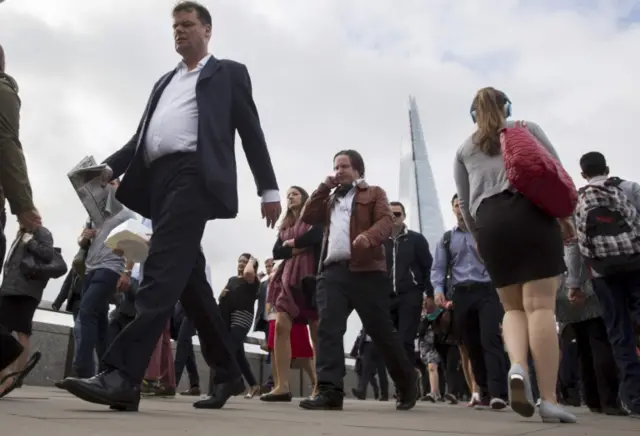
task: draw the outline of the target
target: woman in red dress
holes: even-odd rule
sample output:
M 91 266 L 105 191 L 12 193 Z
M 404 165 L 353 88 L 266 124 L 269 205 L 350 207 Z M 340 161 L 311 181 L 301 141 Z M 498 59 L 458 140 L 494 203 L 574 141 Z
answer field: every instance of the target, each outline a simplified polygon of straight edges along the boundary
M 263 394 L 259 399 L 270 402 L 289 402 L 292 398 L 288 377 L 292 358 L 302 359 L 303 367 L 310 377 L 316 390 L 316 381 L 314 351 L 309 342 L 309 332 L 314 345 L 317 332 L 318 315 L 315 306 L 315 279 L 323 233 L 323 228 L 310 226 L 299 220 L 301 210 L 308 198 L 307 191 L 294 185 L 287 191 L 287 209 L 281 222 L 279 236 L 273 248 L 273 258 L 282 260 L 270 280 L 267 298 L 271 313 L 271 317 L 268 342 L 269 348 L 273 350 L 272 371 L 274 380 L 274 386 L 271 392 Z

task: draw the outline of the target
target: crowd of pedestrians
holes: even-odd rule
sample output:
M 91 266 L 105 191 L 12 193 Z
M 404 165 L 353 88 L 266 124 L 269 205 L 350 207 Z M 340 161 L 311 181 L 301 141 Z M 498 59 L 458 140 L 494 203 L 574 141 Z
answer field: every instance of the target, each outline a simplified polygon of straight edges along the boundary
M 640 417 L 640 370 L 636 330 L 640 322 L 640 184 L 613 177 L 601 152 L 586 153 L 579 162 L 586 185 L 578 190 L 562 167 L 559 154 L 538 124 L 511 120 L 511 102 L 504 92 L 485 87 L 475 95 L 469 113 L 477 129 L 457 150 L 453 170 L 456 192 L 450 203 L 457 224 L 430 245 L 423 235 L 407 228 L 405 204 L 389 200 L 384 188 L 367 183 L 364 158 L 354 149 L 337 151 L 328 175 L 310 195 L 300 186 L 289 187 L 283 214 L 277 183 L 244 64 L 215 58 L 208 51 L 212 23 L 209 11 L 197 2 L 184 1 L 172 9 L 175 48 L 183 61 L 156 82 L 134 136 L 108 159 L 101 177 L 105 189 L 124 206 L 99 225 L 88 219 L 78 239 L 78 252 L 67 266 L 34 205 L 19 137 L 18 84 L 4 72 L 4 55 L 0 49 L 0 177 L 2 192 L 21 227 L 14 241 L 2 247 L 4 269 L 0 297 L 0 398 L 18 388 L 42 356 L 28 353 L 33 316 L 48 280 L 68 274 L 53 307 L 73 313 L 75 345 L 73 374 L 55 385 L 81 399 L 122 411 L 138 411 L 141 395 L 172 397 L 186 367 L 191 387 L 180 394 L 200 397 L 202 390 L 191 337 L 199 335 L 202 354 L 213 375 L 195 408 L 221 409 L 230 397 L 242 394 L 266 402 L 292 402 L 288 368 L 295 364 L 307 373 L 313 393 L 298 404 L 308 410 L 343 410 L 345 393 L 344 337 L 349 316 L 355 310 L 364 326 L 352 351 L 360 381 L 351 394 L 364 401 L 370 384 L 378 401 L 394 398 L 396 410 L 411 410 L 419 400 L 501 410 L 509 407 L 526 418 L 538 413 L 544 422 L 573 423 L 577 418 L 562 406 L 585 404 L 594 413 Z M 268 228 L 279 226 L 271 258 L 262 261 L 244 252 L 216 302 L 201 242 L 207 220 L 236 217 L 238 202 L 234 139 L 237 130 L 261 199 L 262 215 Z M 122 251 L 109 249 L 104 241 L 114 228 L 132 218 L 148 228 L 148 258 L 141 264 L 130 261 Z M 246 358 L 244 342 L 252 327 L 264 334 L 271 370 L 267 384 L 260 386 Z M 176 356 L 171 352 L 170 339 L 177 341 Z

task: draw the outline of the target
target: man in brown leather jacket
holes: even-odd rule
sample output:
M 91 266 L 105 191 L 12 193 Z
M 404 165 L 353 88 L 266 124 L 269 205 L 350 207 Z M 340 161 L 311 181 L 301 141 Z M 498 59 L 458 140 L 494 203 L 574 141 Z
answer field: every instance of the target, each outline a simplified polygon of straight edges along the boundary
M 3 49 L 0 45 L 0 191 L 4 194 L 1 200 L 0 209 L 4 209 L 4 196 L 9 201 L 12 214 L 17 215 L 20 225 L 28 230 L 33 230 L 41 226 L 41 218 L 33 203 L 31 188 L 27 172 L 26 163 L 20 142 L 18 138 L 20 102 L 17 85 L 14 79 L 5 73 L 5 59 Z M 39 352 L 34 353 L 25 368 L 16 368 L 15 372 L 8 374 L 4 372 L 20 355 L 25 348 L 15 340 L 3 325 L 0 319 L 0 397 L 5 396 L 21 383 L 40 358 Z M 4 259 L 4 249 L 0 256 Z
M 354 308 L 361 318 L 363 327 L 372 339 L 383 357 L 397 389 L 397 410 L 407 410 L 414 407 L 418 394 L 416 383 L 417 375 L 403 348 L 401 340 L 393 327 L 390 316 L 390 301 L 391 285 L 389 281 L 384 246 L 392 231 L 392 214 L 385 191 L 380 187 L 368 185 L 364 180 L 365 168 L 361 155 L 353 150 L 342 150 L 334 156 L 334 174 L 328 177 L 313 193 L 303 209 L 301 220 L 310 225 L 322 224 L 325 228 L 317 288 L 317 304 L 319 313 L 318 350 L 316 358 L 319 394 L 300 403 L 300 407 L 312 410 L 341 410 L 343 405 L 343 379 L 345 372 L 343 337 L 346 331 L 348 318 Z

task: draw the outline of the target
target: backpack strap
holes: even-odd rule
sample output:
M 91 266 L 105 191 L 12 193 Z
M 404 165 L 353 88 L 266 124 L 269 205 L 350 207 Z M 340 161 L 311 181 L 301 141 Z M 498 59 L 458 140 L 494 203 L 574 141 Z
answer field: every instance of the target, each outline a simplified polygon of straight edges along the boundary
M 446 295 L 447 288 L 448 282 L 450 278 L 452 266 L 452 256 L 450 248 L 452 235 L 452 231 L 450 229 L 444 233 L 443 238 L 443 245 L 445 249 L 446 268 L 445 273 L 444 290 Z
M 604 185 L 607 186 L 619 187 L 624 180 L 619 178 L 620 177 L 610 177 L 605 181 Z

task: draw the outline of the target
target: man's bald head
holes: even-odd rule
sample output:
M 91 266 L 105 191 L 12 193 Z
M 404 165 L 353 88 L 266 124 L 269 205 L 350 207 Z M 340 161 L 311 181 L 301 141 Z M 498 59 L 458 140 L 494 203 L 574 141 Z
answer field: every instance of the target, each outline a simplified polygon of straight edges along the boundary
M 4 51 L 2 45 L 0 45 L 0 72 L 4 72 L 5 70 L 5 58 Z

